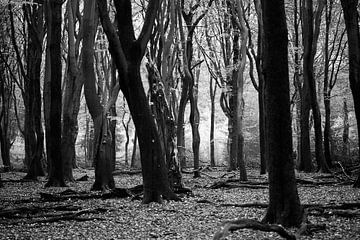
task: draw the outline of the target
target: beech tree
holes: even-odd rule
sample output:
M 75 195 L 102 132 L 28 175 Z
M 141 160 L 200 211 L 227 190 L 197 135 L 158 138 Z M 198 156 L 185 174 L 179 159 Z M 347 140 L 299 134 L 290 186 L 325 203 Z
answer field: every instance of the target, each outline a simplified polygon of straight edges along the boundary
M 27 169 L 26 179 L 37 179 L 38 176 L 43 176 L 45 175 L 43 167 L 44 159 L 44 133 L 41 121 L 41 96 L 40 83 L 42 52 L 42 47 L 44 35 L 44 24 L 43 11 L 44 7 L 42 3 L 35 2 L 34 4 L 27 2 L 23 4 L 23 12 L 26 21 L 24 26 L 28 31 L 28 35 L 25 37 L 26 41 L 25 53 L 22 53 L 17 40 L 18 35 L 15 29 L 16 21 L 13 10 L 14 8 L 13 3 L 8 4 L 11 37 L 11 41 L 15 54 L 16 60 L 20 70 L 21 80 L 14 80 L 20 89 L 25 107 L 24 133 L 25 147 L 25 162 Z M 25 59 L 22 58 L 26 55 Z
M 80 67 L 80 58 L 81 54 L 80 50 L 80 44 L 82 37 L 83 26 L 79 11 L 79 0 L 69 0 L 66 5 L 67 19 L 68 46 L 67 63 L 67 74 L 64 82 L 65 88 L 64 97 L 63 95 L 62 131 L 61 152 L 64 163 L 64 170 L 65 180 L 74 181 L 72 169 L 75 162 L 76 153 L 75 146 L 78 130 L 78 121 L 77 119 L 80 107 L 80 97 L 84 81 Z M 79 24 L 79 28 L 76 32 L 76 25 Z
M 301 223 L 303 211 L 300 202 L 297 190 L 292 155 L 292 138 L 290 108 L 289 83 L 288 62 L 288 50 L 287 29 L 285 13 L 284 1 L 268 0 L 262 0 L 262 11 L 264 22 L 264 74 L 265 86 L 264 90 L 265 98 L 266 138 L 266 152 L 269 176 L 269 205 L 263 221 L 270 223 L 274 223 L 281 224 L 285 226 L 297 226 Z
M 135 126 L 138 137 L 141 157 L 144 194 L 143 203 L 156 202 L 161 202 L 162 196 L 168 199 L 179 199 L 170 188 L 166 169 L 164 156 L 154 119 L 151 113 L 148 101 L 142 84 L 140 72 L 140 65 L 146 50 L 146 47 L 152 32 L 153 25 L 159 8 L 159 1 L 155 0 L 150 0 L 148 3 L 144 22 L 139 35 L 136 39 L 132 19 L 132 15 L 131 0 L 114 1 L 116 11 L 117 29 L 119 33 L 118 35 L 110 19 L 108 9 L 107 1 L 98 0 L 97 2 L 102 25 L 109 42 L 109 49 L 118 71 L 120 88 L 126 98 Z
M 49 106 L 49 120 L 47 130 L 49 131 L 48 135 L 50 147 L 46 148 L 50 151 L 48 153 L 47 151 L 49 168 L 49 179 L 45 186 L 48 187 L 61 187 L 65 186 L 63 166 L 63 160 L 61 156 L 61 137 L 61 118 L 62 102 L 61 83 L 62 79 L 61 46 L 61 37 L 62 7 L 63 0 L 50 0 L 46 2 L 47 18 L 47 28 L 48 32 L 47 41 L 49 52 L 48 57 L 51 57 L 48 60 L 50 64 L 50 92 L 48 100 L 50 100 Z
M 112 102 L 113 104 L 117 96 L 117 92 L 111 101 L 104 108 L 101 104 L 101 102 L 96 90 L 96 79 L 94 65 L 94 53 L 95 33 L 97 28 L 98 18 L 95 1 L 90 0 L 86 0 L 84 7 L 83 28 L 84 26 L 83 46 L 82 73 L 85 80 L 84 85 L 84 91 L 87 105 L 94 124 L 94 146 L 93 151 L 95 170 L 95 181 L 92 187 L 92 190 L 106 190 L 115 188 L 114 179 L 112 173 L 113 169 L 112 160 L 112 137 L 109 126 L 108 112 Z
M 358 137 L 360 133 L 360 73 L 360 40 L 359 17 L 358 7 L 359 1 L 357 0 L 341 0 L 341 4 L 343 9 L 344 16 L 346 28 L 348 40 L 348 47 L 349 69 L 349 80 L 354 102 L 355 114 L 357 122 Z M 360 171 L 359 175 L 353 187 L 360 187 Z M 360 153 L 360 142 L 358 139 L 359 151 Z

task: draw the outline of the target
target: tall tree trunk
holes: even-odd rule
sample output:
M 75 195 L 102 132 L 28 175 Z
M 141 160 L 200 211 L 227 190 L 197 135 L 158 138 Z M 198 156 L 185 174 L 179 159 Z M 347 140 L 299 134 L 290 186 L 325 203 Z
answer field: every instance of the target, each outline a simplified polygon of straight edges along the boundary
M 258 79 L 258 83 L 257 87 L 255 87 L 258 92 L 259 116 L 259 133 L 260 155 L 260 174 L 266 174 L 267 170 L 267 165 L 266 161 L 267 157 L 265 155 L 265 141 L 266 143 L 265 136 L 266 138 L 265 131 L 265 124 L 264 101 L 264 83 L 263 68 L 262 64 L 264 44 L 263 39 L 264 37 L 263 20 L 261 8 L 261 0 L 254 0 L 254 3 L 257 16 L 258 35 L 257 40 L 257 54 L 252 48 L 251 36 L 251 32 L 249 28 L 249 42 L 251 49 L 252 54 L 255 59 L 255 63 L 257 72 Z
M 215 99 L 217 87 L 216 82 L 214 85 L 214 78 L 212 77 L 210 77 L 210 94 L 211 106 L 210 129 L 210 165 L 211 167 L 215 167 L 216 166 L 215 157 L 215 139 L 214 135 L 215 125 Z
M 349 156 L 350 147 L 349 146 L 349 113 L 347 105 L 346 99 L 344 99 L 343 106 L 343 125 L 342 144 L 342 156 L 347 160 Z
M 74 181 L 72 172 L 73 166 L 76 161 L 76 155 L 75 144 L 78 132 L 78 121 L 77 119 L 80 108 L 80 100 L 81 92 L 84 80 L 81 74 L 78 58 L 82 55 L 78 53 L 77 43 L 78 39 L 76 39 L 75 27 L 76 21 L 76 13 L 78 6 L 78 0 L 72 0 L 67 2 L 68 24 L 67 28 L 68 34 L 68 74 L 65 79 L 66 84 L 63 102 L 63 109 L 62 118 L 63 120 L 62 133 L 61 152 L 64 163 L 64 176 L 66 181 Z
M 186 157 L 185 136 L 185 122 L 184 117 L 186 105 L 188 101 L 188 98 L 189 88 L 185 78 L 182 79 L 181 88 L 181 93 L 179 106 L 178 110 L 177 121 L 177 141 L 178 157 L 180 164 L 181 169 L 186 167 Z
M 13 84 L 10 80 L 6 80 L 6 75 L 4 63 L 0 63 L 0 100 L 1 104 L 0 109 L 1 107 L 0 114 L 0 146 L 1 156 L 4 167 L 4 171 L 7 172 L 11 170 L 10 151 L 10 146 L 11 148 L 10 142 L 9 131 L 9 115 L 12 101 L 12 97 L 14 89 Z M 1 50 L 5 49 L 1 45 L 0 44 Z M 6 58 L 1 58 L 4 59 Z
M 314 75 L 314 58 L 316 53 L 318 36 L 319 35 L 320 21 L 323 6 L 322 0 L 319 0 L 318 8 L 316 12 L 315 19 L 313 17 L 313 1 L 307 1 L 303 0 L 302 5 L 303 3 L 303 35 L 304 55 L 303 59 L 304 77 L 304 82 L 307 82 L 309 85 L 309 89 L 310 99 L 314 122 L 315 136 L 315 150 L 317 165 L 318 170 L 322 172 L 329 172 L 329 168 L 325 161 L 322 134 L 321 115 L 317 99 L 316 88 L 316 81 Z
M 82 72 L 85 80 L 84 85 L 84 91 L 87 105 L 94 124 L 94 149 L 93 153 L 95 166 L 95 181 L 92 187 L 92 190 L 105 190 L 114 188 L 115 184 L 112 172 L 112 137 L 109 128 L 109 124 L 106 111 L 101 104 L 99 96 L 97 94 L 96 89 L 94 63 L 94 47 L 95 33 L 97 26 L 97 15 L 95 5 L 96 7 L 95 1 L 90 0 L 86 0 L 84 6 L 84 11 L 83 24 L 84 28 L 83 49 Z
M 167 168 L 170 187 L 171 189 L 176 190 L 183 188 L 181 172 L 180 167 L 176 158 L 175 151 L 176 148 L 175 143 L 175 121 L 167 101 L 164 89 L 161 80 L 160 75 L 155 65 L 150 63 L 147 63 L 149 86 L 151 86 L 150 96 L 151 106 L 152 113 L 155 118 L 160 140 L 161 146 L 165 154 Z
M 61 154 L 61 136 L 61 118 L 62 100 L 61 83 L 62 79 L 61 46 L 61 33 L 62 11 L 62 1 L 58 0 L 48 1 L 48 6 L 47 10 L 49 15 L 48 30 L 48 39 L 51 70 L 50 73 L 50 119 L 49 123 L 50 125 L 49 130 L 50 130 L 49 134 L 50 152 L 48 152 L 49 174 L 49 179 L 45 186 L 48 187 L 61 187 L 65 186 L 63 166 L 63 160 Z
M 200 148 L 200 135 L 199 131 L 200 115 L 198 107 L 198 85 L 200 70 L 200 65 L 197 70 L 196 77 L 193 76 L 193 82 L 190 86 L 189 96 L 190 106 L 190 122 L 192 129 L 192 145 L 194 160 L 194 176 L 192 177 L 196 178 L 201 177 L 200 174 L 200 156 L 199 152 Z
M 272 0 L 262 0 L 262 11 L 264 19 L 264 53 L 265 103 L 267 139 L 266 148 L 268 158 L 269 184 L 269 206 L 263 221 L 271 223 L 275 223 L 287 226 L 297 226 L 301 223 L 302 217 L 302 209 L 297 191 L 292 154 L 292 139 L 290 109 L 289 84 L 287 40 L 287 30 L 284 3 L 283 0 L 278 1 Z
M 324 139 L 324 146 L 325 160 L 329 167 L 332 167 L 331 153 L 330 146 L 331 139 L 330 131 L 331 133 L 330 118 L 331 111 L 330 104 L 330 93 L 331 91 L 329 79 L 329 64 L 330 66 L 329 48 L 330 26 L 332 18 L 332 12 L 333 0 L 326 0 L 325 15 L 325 32 L 324 55 L 324 60 L 325 58 L 324 67 L 324 74 L 323 95 L 325 112 L 325 116 Z
M 25 161 L 27 168 L 27 172 L 26 179 L 37 179 L 38 176 L 44 176 L 43 164 L 44 158 L 44 134 L 41 122 L 41 101 L 40 80 L 42 49 L 42 40 L 44 36 L 43 21 L 43 5 L 31 5 L 25 4 L 23 7 L 24 14 L 28 16 L 27 21 L 27 26 L 29 30 L 28 35 L 28 41 L 26 57 L 26 72 L 25 72 L 16 42 L 12 10 L 11 4 L 9 4 L 12 36 L 13 45 L 16 53 L 18 62 L 24 79 L 24 94 L 25 116 L 24 139 L 25 137 Z
M 360 62 L 360 44 L 359 19 L 359 15 L 357 9 L 358 4 L 358 0 L 341 0 L 341 4 L 343 9 L 345 22 L 348 39 L 349 73 L 349 77 L 350 87 L 352 92 L 357 123 L 358 133 L 358 138 L 359 140 L 360 132 L 360 70 L 359 66 Z M 360 187 L 360 171 L 358 178 L 353 187 Z M 359 150 L 359 157 L 360 155 L 360 141 L 358 140 Z

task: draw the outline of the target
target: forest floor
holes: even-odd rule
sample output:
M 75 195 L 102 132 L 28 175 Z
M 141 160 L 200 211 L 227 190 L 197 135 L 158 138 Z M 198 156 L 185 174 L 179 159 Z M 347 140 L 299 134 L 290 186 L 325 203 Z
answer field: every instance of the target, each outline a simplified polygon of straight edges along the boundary
M 2 173 L 4 187 L 0 189 L 0 239 L 213 239 L 215 233 L 221 230 L 220 223 L 237 218 L 244 218 L 261 220 L 265 213 L 268 200 L 268 187 L 264 184 L 267 180 L 266 175 L 260 176 L 257 171 L 249 171 L 249 181 L 254 184 L 237 183 L 229 180 L 239 178 L 238 173 L 227 172 L 220 168 L 203 170 L 201 178 L 193 179 L 191 174 L 184 174 L 183 179 L 185 186 L 191 189 L 194 194 L 188 195 L 183 195 L 181 202 L 166 201 L 162 204 L 154 203 L 146 205 L 141 204 L 141 200 L 134 200 L 130 197 L 105 199 L 96 197 L 88 199 L 82 199 L 64 198 L 60 201 L 44 199 L 45 193 L 58 196 L 75 195 L 72 191 L 63 192 L 69 189 L 79 192 L 85 191 L 84 195 L 100 196 L 100 193 L 89 192 L 94 179 L 94 170 L 76 169 L 74 174 L 76 179 L 85 175 L 89 176 L 88 181 L 79 181 L 72 183 L 66 188 L 44 188 L 46 178 L 41 178 L 36 182 L 29 182 L 17 181 L 23 178 L 25 174 L 21 172 Z M 360 189 L 355 189 L 349 184 L 337 183 L 338 180 L 317 174 L 302 174 L 297 174 L 297 178 L 302 179 L 298 186 L 299 193 L 302 204 L 317 204 L 331 207 L 313 211 L 309 214 L 309 221 L 314 224 L 325 224 L 325 229 L 314 232 L 310 235 L 298 237 L 298 239 L 360 239 L 360 206 L 355 204 L 360 202 Z M 230 232 L 226 239 L 282 239 L 277 233 L 246 229 Z M 116 186 L 123 188 L 133 187 L 141 183 L 141 174 L 127 174 L 123 173 L 115 176 Z M 340 209 L 344 203 L 353 204 L 354 208 L 345 210 Z M 213 183 L 221 181 L 222 187 L 214 189 Z M 251 207 L 246 207 L 245 203 L 258 203 Z M 295 233 L 297 229 L 286 229 L 290 232 Z

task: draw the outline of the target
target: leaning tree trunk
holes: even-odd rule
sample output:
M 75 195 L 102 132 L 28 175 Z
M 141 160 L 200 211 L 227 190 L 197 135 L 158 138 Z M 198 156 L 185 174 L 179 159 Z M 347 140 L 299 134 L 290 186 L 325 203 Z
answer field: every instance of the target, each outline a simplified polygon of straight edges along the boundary
M 359 24 L 358 20 L 359 18 L 357 10 L 358 0 L 341 0 L 341 4 L 343 9 L 346 28 L 348 38 L 349 64 L 349 77 L 350 87 L 352 92 L 354 104 L 355 114 L 357 122 L 358 134 L 358 138 L 359 140 L 360 132 L 360 70 L 359 66 L 360 62 L 360 35 Z M 360 187 L 360 171 L 358 178 L 353 187 Z M 359 154 L 360 157 L 360 141 L 358 140 Z
M 168 173 L 170 188 L 174 190 L 178 190 L 183 188 L 182 179 L 180 168 L 179 164 L 176 158 L 176 154 L 175 152 L 176 148 L 175 141 L 176 134 L 175 133 L 175 121 L 167 101 L 164 89 L 161 80 L 160 75 L 157 70 L 155 65 L 148 63 L 147 65 L 149 84 L 151 87 L 150 93 L 151 109 L 156 121 L 157 128 L 161 142 L 161 146 L 165 154 L 166 162 Z
M 120 87 L 127 101 L 138 136 L 141 158 L 143 181 L 144 194 L 143 203 L 156 202 L 160 202 L 162 196 L 168 199 L 178 199 L 171 189 L 168 181 L 164 155 L 154 119 L 151 113 L 147 97 L 144 90 L 140 73 L 140 69 L 141 61 L 145 53 L 146 46 L 150 38 L 155 19 L 159 6 L 159 1 L 155 0 L 150 0 L 148 4 L 145 20 L 138 39 L 135 39 L 135 34 L 132 22 L 131 5 L 131 1 L 116 1 L 115 5 L 118 24 L 118 30 L 124 34 L 118 35 L 110 19 L 107 9 L 107 1 L 103 1 L 97 0 L 101 22 L 108 39 L 110 52 L 116 65 L 118 71 L 120 82 Z
M 87 105 L 94 124 L 94 149 L 93 153 L 95 166 L 95 181 L 92 187 L 92 190 L 105 190 L 114 188 L 115 184 L 112 172 L 113 168 L 112 167 L 112 136 L 109 128 L 109 124 L 106 111 L 101 104 L 99 96 L 97 95 L 96 88 L 94 64 L 94 49 L 95 31 L 97 27 L 97 15 L 95 9 L 95 1 L 87 0 L 85 2 L 83 22 L 84 29 L 83 44 L 83 49 L 82 72 L 85 80 L 84 85 L 84 91 Z
M 284 3 L 284 1 L 266 0 L 261 2 L 264 21 L 264 54 L 265 104 L 267 140 L 266 148 L 268 159 L 269 183 L 269 205 L 263 221 L 271 223 L 275 223 L 287 226 L 298 226 L 302 220 L 302 209 L 297 190 L 294 169 L 294 164 L 292 158 L 292 138 L 290 108 L 289 84 L 287 40 L 287 30 Z
M 49 122 L 50 126 L 49 139 L 50 146 L 48 154 L 49 172 L 49 179 L 45 186 L 48 187 L 61 187 L 65 186 L 63 167 L 63 160 L 61 154 L 61 136 L 61 118 L 62 100 L 61 83 L 62 79 L 61 46 L 61 33 L 62 11 L 62 1 L 53 0 L 55 1 L 49 1 L 47 10 L 49 15 L 48 18 L 48 40 L 50 60 L 50 117 Z

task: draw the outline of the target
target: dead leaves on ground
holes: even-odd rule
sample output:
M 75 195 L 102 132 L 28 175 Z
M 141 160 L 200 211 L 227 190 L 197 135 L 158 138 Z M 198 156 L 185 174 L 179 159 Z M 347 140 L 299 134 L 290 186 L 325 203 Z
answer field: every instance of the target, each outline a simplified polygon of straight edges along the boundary
M 202 178 L 193 179 L 191 174 L 183 175 L 185 185 L 193 191 L 194 195 L 190 197 L 185 195 L 182 202 L 165 201 L 164 204 L 156 204 L 142 205 L 139 200 L 131 201 L 131 197 L 123 199 L 101 197 L 84 199 L 68 197 L 79 193 L 88 194 L 94 179 L 92 171 L 80 171 L 75 177 L 80 177 L 86 173 L 89 177 L 89 181 L 80 181 L 69 184 L 72 191 L 68 191 L 69 188 L 43 189 L 44 178 L 37 182 L 27 182 L 5 181 L 5 187 L 0 190 L 1 211 L 7 211 L 12 210 L 15 217 L 11 219 L 5 216 L 6 212 L 0 213 L 0 238 L 28 238 L 32 239 L 53 238 L 71 239 L 75 238 L 86 239 L 193 239 L 212 239 L 221 226 L 221 223 L 235 219 L 261 219 L 265 214 L 268 198 L 267 180 L 266 176 L 260 176 L 255 172 L 249 172 L 250 183 L 240 183 L 236 181 L 237 173 L 221 171 L 215 169 L 206 171 Z M 355 202 L 360 202 L 360 191 L 349 186 L 339 184 L 333 186 L 324 182 L 334 181 L 334 178 L 315 175 L 297 174 L 298 178 L 325 183 L 310 187 L 310 182 L 299 184 L 299 192 L 302 203 L 313 207 L 309 212 L 309 222 L 316 224 L 326 224 L 326 230 L 316 232 L 309 236 L 301 236 L 300 239 L 353 239 L 360 234 L 359 230 L 360 220 L 358 213 L 359 207 L 355 206 Z M 277 233 L 246 229 L 242 229 L 235 232 L 231 232 L 225 239 L 282 239 Z M 141 176 L 137 174 L 122 174 L 115 177 L 117 187 L 128 189 L 141 183 Z M 254 189 L 245 187 L 209 189 L 218 180 L 225 181 L 229 184 L 247 184 L 253 186 L 265 186 L 265 188 Z M 65 197 L 59 201 L 50 202 L 41 200 L 40 192 L 52 195 L 64 195 Z M 13 177 L 7 174 L 2 175 L 3 179 L 8 180 L 21 179 L 17 172 Z M 15 227 L 9 227 L 9 221 L 18 222 Z M 298 229 L 288 229 L 289 233 L 295 234 Z M 348 203 L 346 210 L 342 203 Z M 68 196 L 61 193 L 67 190 Z M 51 218 L 58 221 L 45 220 Z M 102 194 L 97 192 L 91 194 Z

